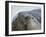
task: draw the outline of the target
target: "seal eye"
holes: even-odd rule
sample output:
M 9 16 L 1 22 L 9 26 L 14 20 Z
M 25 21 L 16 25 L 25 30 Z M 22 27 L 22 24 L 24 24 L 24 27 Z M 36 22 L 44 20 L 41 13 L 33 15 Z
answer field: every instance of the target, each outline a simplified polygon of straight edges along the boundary
M 25 17 L 25 19 L 29 18 L 27 17 L 29 16 Z
M 25 17 L 26 20 L 28 20 L 32 17 L 26 16 L 28 17 Z

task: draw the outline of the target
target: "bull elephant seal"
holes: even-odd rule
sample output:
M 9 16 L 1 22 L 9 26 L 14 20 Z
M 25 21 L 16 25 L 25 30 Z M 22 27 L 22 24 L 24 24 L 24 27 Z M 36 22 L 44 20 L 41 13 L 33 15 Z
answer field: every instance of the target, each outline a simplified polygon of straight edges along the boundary
M 12 22 L 12 31 L 19 31 L 19 30 L 38 30 L 41 29 L 41 20 L 39 16 L 40 16 L 40 11 L 38 11 L 39 12 L 39 14 L 36 14 L 37 13 L 37 10 L 36 11 L 35 10 L 34 11 L 25 11 L 25 12 L 19 12 L 18 15 L 15 20 Z M 33 17 L 37 15 L 37 17 Z M 34 13 L 35 11 L 36 13 Z M 33 12 L 31 13 L 31 12 Z M 34 14 L 35 14 L 35 15 Z M 39 18 L 38 18 L 39 17 Z
M 40 29 L 40 24 L 37 20 L 36 18 L 31 15 L 30 17 L 28 16 L 24 17 L 26 16 L 20 15 L 22 16 L 18 16 L 15 20 L 15 21 L 12 22 L 12 29 L 13 31 L 18 30 L 36 30 Z

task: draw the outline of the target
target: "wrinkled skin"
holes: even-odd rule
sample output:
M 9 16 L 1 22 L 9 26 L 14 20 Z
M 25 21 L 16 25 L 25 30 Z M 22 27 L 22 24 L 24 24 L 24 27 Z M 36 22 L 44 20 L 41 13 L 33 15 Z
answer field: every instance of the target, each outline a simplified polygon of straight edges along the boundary
M 30 18 L 30 16 L 26 16 L 26 17 L 22 15 L 21 16 L 17 16 L 17 18 L 15 19 L 16 20 L 12 22 L 12 31 L 24 30 L 39 30 L 40 28 L 40 24 L 35 17 L 31 16 Z
M 27 26 L 29 22 L 30 17 L 28 16 L 26 17 L 22 16 L 18 16 L 15 21 L 12 22 L 12 28 L 13 32 L 15 30 L 27 30 L 28 29 Z

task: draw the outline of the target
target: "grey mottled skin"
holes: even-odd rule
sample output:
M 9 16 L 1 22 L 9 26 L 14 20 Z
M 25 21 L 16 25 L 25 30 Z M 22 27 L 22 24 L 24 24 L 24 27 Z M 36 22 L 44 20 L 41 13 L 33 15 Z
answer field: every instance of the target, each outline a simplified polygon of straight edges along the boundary
M 27 26 L 29 22 L 28 22 L 30 18 L 29 16 L 26 17 L 22 15 L 20 16 L 18 16 L 15 21 L 12 22 L 12 28 L 13 26 L 12 30 L 27 30 Z

